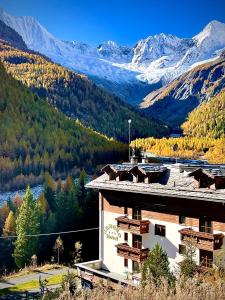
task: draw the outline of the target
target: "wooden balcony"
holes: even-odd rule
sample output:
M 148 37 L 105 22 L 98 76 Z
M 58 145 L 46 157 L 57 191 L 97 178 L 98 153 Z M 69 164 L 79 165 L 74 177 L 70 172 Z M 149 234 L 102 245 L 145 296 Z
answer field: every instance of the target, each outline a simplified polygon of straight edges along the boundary
M 131 219 L 125 216 L 121 216 L 121 217 L 116 218 L 117 222 L 117 227 L 122 230 L 125 231 L 135 234 L 144 234 L 149 232 L 149 223 L 151 223 L 147 220 L 139 220 Z
M 130 259 L 141 263 L 142 262 L 148 257 L 149 249 L 147 248 L 143 249 L 139 249 L 137 248 L 131 247 L 126 243 L 121 243 L 116 245 L 118 255 L 127 259 Z
M 200 249 L 208 251 L 212 251 L 220 249 L 223 243 L 223 239 L 224 235 L 222 234 L 215 234 L 203 232 L 195 231 L 189 228 L 184 228 L 179 231 L 181 234 L 181 238 L 184 242 L 186 238 L 193 238 L 194 242 L 196 243 L 196 247 Z

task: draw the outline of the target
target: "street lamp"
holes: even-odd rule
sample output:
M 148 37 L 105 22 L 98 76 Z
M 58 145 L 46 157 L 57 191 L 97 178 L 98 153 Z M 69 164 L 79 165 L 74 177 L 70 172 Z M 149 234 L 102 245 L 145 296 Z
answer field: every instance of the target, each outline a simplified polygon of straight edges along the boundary
M 131 123 L 131 119 L 128 120 L 129 132 L 129 163 L 131 158 L 130 155 L 131 157 L 130 152 L 130 143 L 131 135 L 130 131 Z

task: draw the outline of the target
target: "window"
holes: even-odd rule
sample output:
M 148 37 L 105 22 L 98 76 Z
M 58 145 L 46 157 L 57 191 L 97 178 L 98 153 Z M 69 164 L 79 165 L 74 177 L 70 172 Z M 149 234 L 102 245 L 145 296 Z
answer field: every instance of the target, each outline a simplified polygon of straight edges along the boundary
M 124 241 L 127 242 L 128 242 L 128 233 L 125 232 L 124 235 Z
M 133 211 L 132 218 L 136 220 L 141 220 L 141 210 L 136 208 L 133 208 Z
M 179 224 L 185 224 L 186 222 L 186 217 L 184 216 L 179 216 Z
M 204 217 L 202 218 L 200 218 L 199 221 L 199 231 L 201 232 L 212 233 L 212 224 L 211 220 L 207 219 Z
M 166 227 L 164 225 L 160 225 L 156 224 L 155 227 L 155 235 L 164 236 L 166 235 Z
M 128 267 L 128 259 L 124 258 L 124 267 Z
M 200 265 L 202 266 L 211 268 L 213 265 L 213 252 L 208 251 L 204 250 L 200 250 L 200 254 L 199 252 L 200 258 Z
M 124 207 L 124 214 L 127 215 L 128 213 L 128 208 L 126 207 Z
M 133 235 L 133 247 L 136 248 L 141 249 L 142 247 L 142 237 L 139 235 Z
M 132 263 L 133 269 L 133 273 L 139 273 L 140 271 L 139 263 L 137 261 L 133 261 Z
M 181 245 L 180 243 L 179 248 L 179 254 L 183 255 L 184 253 L 185 255 L 186 250 L 186 246 L 185 245 Z

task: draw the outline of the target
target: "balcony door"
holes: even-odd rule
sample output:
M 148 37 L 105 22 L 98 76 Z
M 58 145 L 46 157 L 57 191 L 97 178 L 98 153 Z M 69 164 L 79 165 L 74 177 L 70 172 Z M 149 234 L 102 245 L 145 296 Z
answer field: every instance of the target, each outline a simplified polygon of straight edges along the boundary
M 199 231 L 201 232 L 212 233 L 212 222 L 211 220 L 204 217 L 203 217 L 199 219 Z
M 133 242 L 132 246 L 135 248 L 141 249 L 142 247 L 142 236 L 133 234 Z

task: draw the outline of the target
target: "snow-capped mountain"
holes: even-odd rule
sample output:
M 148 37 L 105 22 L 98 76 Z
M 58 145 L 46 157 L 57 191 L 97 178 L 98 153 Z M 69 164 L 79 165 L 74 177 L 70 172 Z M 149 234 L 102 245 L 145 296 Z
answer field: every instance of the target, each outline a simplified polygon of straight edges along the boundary
M 97 50 L 100 55 L 100 56 L 113 62 L 113 61 L 118 63 L 119 62 L 123 62 L 121 63 L 127 62 L 127 63 L 131 61 L 132 59 L 133 53 L 133 49 L 129 47 L 123 46 L 119 46 L 118 44 L 113 41 L 107 41 L 105 42 L 104 42 L 97 47 Z
M 84 73 L 92 78 L 96 83 L 117 94 L 125 100 L 131 103 L 138 102 L 154 88 L 153 84 L 159 86 L 168 83 L 178 76 L 199 64 L 216 58 L 221 49 L 225 48 L 225 24 L 217 21 L 213 21 L 206 26 L 200 33 L 192 38 L 179 38 L 173 35 L 163 33 L 148 37 L 137 42 L 133 48 L 119 45 L 113 41 L 104 42 L 97 47 L 92 47 L 85 43 L 77 41 L 70 42 L 58 39 L 50 33 L 36 20 L 32 17 L 15 17 L 8 14 L 2 9 L 0 9 L 0 20 L 18 32 L 22 37 L 28 47 L 29 48 L 44 54 L 51 58 L 52 60 L 78 72 Z

